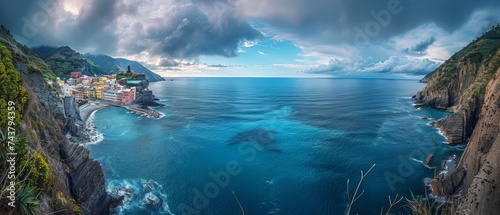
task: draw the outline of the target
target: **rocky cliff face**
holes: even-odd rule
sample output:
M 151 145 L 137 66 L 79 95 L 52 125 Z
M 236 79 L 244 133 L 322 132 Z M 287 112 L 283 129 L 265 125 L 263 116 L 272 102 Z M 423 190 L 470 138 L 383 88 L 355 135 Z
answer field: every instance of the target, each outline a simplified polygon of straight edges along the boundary
M 427 86 L 415 96 L 418 106 L 426 106 L 453 111 L 452 115 L 440 120 L 436 124 L 448 138 L 448 142 L 453 143 L 468 141 L 466 149 L 457 166 L 448 176 L 436 178 L 432 183 L 434 193 L 451 196 L 458 196 L 459 201 L 457 214 L 496 214 L 500 209 L 500 73 L 500 27 L 496 26 L 459 52 L 454 55 L 439 68 L 423 80 L 427 82 Z
M 55 77 L 47 65 L 28 49 L 14 40 L 7 30 L 2 27 L 0 31 L 0 43 L 7 47 L 12 53 L 14 66 L 24 80 L 24 85 L 29 94 L 29 99 L 25 107 L 22 126 L 22 132 L 29 137 L 31 147 L 43 154 L 47 155 L 47 159 L 54 177 L 53 182 L 54 186 L 51 190 L 41 193 L 39 197 L 42 201 L 41 208 L 43 214 L 53 213 L 56 209 L 52 208 L 49 203 L 54 200 L 71 198 L 76 200 L 76 205 L 80 206 L 83 214 L 108 214 L 108 206 L 111 200 L 104 188 L 104 177 L 101 166 L 95 161 L 88 157 L 88 150 L 76 144 L 68 142 L 61 129 L 69 118 L 65 116 L 63 101 L 55 91 L 54 87 L 47 82 Z
M 459 165 L 467 168 L 467 175 L 464 181 L 464 193 L 466 196 L 465 200 L 459 205 L 459 214 L 494 214 L 500 212 L 500 70 L 498 70 L 495 75 L 486 88 L 484 103 L 481 109 L 480 118 L 473 132 L 466 149 L 460 160 Z
M 425 77 L 422 81 L 427 82 L 427 86 L 416 94 L 417 106 L 428 106 L 436 108 L 455 112 L 448 117 L 437 121 L 436 125 L 448 139 L 448 143 L 458 143 L 466 141 L 471 135 L 479 119 L 480 112 L 483 102 L 485 89 L 487 84 L 500 66 L 499 54 L 500 40 L 500 28 L 498 27 L 491 30 L 476 40 L 454 55 L 431 74 Z

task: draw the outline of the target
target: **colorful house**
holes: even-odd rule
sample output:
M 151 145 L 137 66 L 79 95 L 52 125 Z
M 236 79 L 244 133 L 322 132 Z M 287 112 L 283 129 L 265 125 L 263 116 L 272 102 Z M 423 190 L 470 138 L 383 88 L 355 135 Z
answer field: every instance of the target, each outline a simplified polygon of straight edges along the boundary
M 136 97 L 136 88 L 131 88 L 129 89 L 125 89 L 117 93 L 117 102 L 122 105 L 127 105 L 134 101 Z
M 79 72 L 71 72 L 70 75 L 71 77 L 77 79 L 81 77 L 81 73 Z
M 103 89 L 105 88 L 101 87 L 96 87 L 95 90 L 95 98 L 98 99 L 102 99 L 102 97 Z

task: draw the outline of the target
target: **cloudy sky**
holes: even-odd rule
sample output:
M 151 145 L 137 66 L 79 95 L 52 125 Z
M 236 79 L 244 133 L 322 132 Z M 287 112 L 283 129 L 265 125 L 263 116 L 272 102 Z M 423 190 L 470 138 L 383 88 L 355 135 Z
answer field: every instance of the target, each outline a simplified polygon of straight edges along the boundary
M 44 44 L 56 46 L 67 45 L 82 53 L 104 54 L 136 60 L 163 76 L 328 76 L 397 77 L 421 77 L 436 68 L 445 60 L 500 20 L 500 3 L 496 0 L 477 0 L 473 1 L 457 0 L 302 0 L 22 0 L 0 0 L 0 23 L 10 29 L 16 39 L 30 47 Z

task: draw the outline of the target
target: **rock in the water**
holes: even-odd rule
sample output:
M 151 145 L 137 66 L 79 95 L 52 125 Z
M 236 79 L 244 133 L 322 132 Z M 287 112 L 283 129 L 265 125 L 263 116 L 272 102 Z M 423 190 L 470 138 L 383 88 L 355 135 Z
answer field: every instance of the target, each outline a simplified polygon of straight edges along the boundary
M 466 172 L 465 168 L 461 167 L 459 168 L 454 170 L 451 174 L 444 177 L 442 181 L 443 190 L 445 195 L 453 195 L 463 180 L 466 174 Z
M 437 196 L 442 196 L 444 195 L 442 183 L 442 180 L 444 176 L 445 175 L 441 174 L 437 176 L 432 180 L 431 179 L 430 184 L 432 188 L 432 193 Z
M 434 157 L 432 154 L 430 155 L 426 158 L 426 164 L 428 165 L 433 161 Z

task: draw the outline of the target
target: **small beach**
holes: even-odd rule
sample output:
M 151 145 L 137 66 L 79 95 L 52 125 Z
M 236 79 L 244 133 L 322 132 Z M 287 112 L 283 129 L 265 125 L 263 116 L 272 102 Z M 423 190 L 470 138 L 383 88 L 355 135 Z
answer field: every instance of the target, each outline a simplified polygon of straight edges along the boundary
M 100 102 L 91 102 L 88 104 L 84 105 L 84 106 L 79 108 L 81 118 L 82 118 L 84 124 L 86 124 L 89 117 L 96 111 L 109 106 L 108 104 Z
M 90 102 L 89 104 L 83 105 L 85 106 L 79 108 L 81 119 L 82 117 L 82 127 L 83 125 L 82 137 L 77 140 L 76 142 L 80 144 L 90 144 L 100 142 L 103 138 L 103 134 L 99 132 L 92 122 L 92 117 L 95 112 L 106 107 L 110 106 L 109 104 L 100 102 Z

